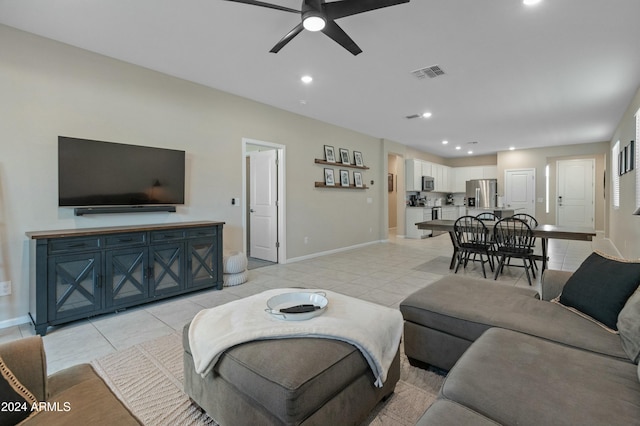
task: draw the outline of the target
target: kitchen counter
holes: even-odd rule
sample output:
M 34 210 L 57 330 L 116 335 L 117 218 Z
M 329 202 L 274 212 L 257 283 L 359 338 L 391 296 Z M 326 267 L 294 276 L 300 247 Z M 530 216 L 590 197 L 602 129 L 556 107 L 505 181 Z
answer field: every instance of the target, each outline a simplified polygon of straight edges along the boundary
M 498 219 L 513 216 L 516 210 L 520 210 L 521 209 L 495 208 L 487 208 L 467 207 L 467 214 L 471 216 L 476 216 L 482 213 L 493 212 Z

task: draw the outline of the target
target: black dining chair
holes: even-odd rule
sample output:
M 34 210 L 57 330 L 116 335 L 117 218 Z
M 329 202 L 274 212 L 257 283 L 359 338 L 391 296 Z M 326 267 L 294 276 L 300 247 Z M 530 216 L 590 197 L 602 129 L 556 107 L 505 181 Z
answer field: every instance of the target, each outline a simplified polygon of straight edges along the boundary
M 494 213 L 492 212 L 484 212 L 477 215 L 476 216 L 477 219 L 489 221 L 497 221 L 498 219 Z
M 491 253 L 492 245 L 490 240 L 491 234 L 485 224 L 480 220 L 473 216 L 462 216 L 455 221 L 454 226 L 454 234 L 459 250 L 457 254 L 457 262 L 455 272 L 456 274 L 460 266 L 463 262 L 466 269 L 471 254 L 479 255 L 484 277 L 486 278 L 486 272 L 485 263 L 489 263 L 492 272 L 494 269 Z
M 484 212 L 477 215 L 476 214 L 476 218 L 481 220 L 484 221 L 492 222 L 496 222 L 498 219 L 494 212 Z M 493 245 L 493 237 L 491 234 L 490 242 L 492 245 L 491 253 L 495 252 Z M 493 261 L 495 265 L 495 260 L 493 260 Z M 475 254 L 474 256 L 474 261 L 475 259 Z M 493 259 L 493 254 L 492 256 Z
M 512 217 L 508 217 L 500 220 L 494 225 L 494 230 L 493 235 L 495 247 L 495 254 L 499 258 L 499 262 L 495 269 L 494 280 L 503 272 L 504 264 L 507 259 L 516 258 L 522 259 L 529 285 L 532 285 L 531 277 L 536 278 L 534 267 L 534 243 L 535 239 L 531 228 L 528 223 L 520 219 Z
M 512 217 L 523 220 L 524 221 L 529 225 L 532 230 L 536 227 L 538 226 L 538 222 L 536 218 L 534 216 L 524 213 L 517 213 L 519 214 L 514 214 Z M 538 270 L 538 267 L 536 262 L 534 259 L 533 264 L 533 265 L 536 270 Z M 535 247 L 535 236 L 534 238 L 533 244 Z

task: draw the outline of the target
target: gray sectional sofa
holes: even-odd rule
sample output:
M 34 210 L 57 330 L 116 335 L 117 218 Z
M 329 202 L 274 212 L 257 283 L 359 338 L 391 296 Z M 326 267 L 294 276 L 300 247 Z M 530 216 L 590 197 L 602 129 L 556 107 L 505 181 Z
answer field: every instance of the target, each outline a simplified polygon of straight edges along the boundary
M 404 351 L 413 365 L 432 365 L 449 371 L 438 399 L 421 418 L 417 425 L 547 425 L 640 425 L 640 371 L 637 365 L 637 351 L 630 355 L 630 345 L 620 336 L 550 300 L 560 294 L 572 273 L 546 270 L 542 280 L 542 298 L 535 290 L 502 285 L 491 281 L 451 275 L 411 295 L 401 303 L 400 309 L 405 319 Z M 627 316 L 631 313 L 640 325 L 640 311 L 628 309 Z M 638 301 L 640 289 L 633 297 Z M 640 343 L 636 341 L 635 352 Z

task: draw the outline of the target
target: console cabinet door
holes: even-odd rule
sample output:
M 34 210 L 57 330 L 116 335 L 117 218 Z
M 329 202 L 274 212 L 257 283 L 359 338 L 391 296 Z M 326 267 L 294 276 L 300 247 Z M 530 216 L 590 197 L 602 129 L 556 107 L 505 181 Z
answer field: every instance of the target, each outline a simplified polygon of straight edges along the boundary
M 150 255 L 151 265 L 149 279 L 150 297 L 155 297 L 180 292 L 184 287 L 184 242 L 159 245 L 150 246 Z
M 187 281 L 187 286 L 192 288 L 197 287 L 211 287 L 217 280 L 217 246 L 215 238 L 201 238 L 188 241 L 188 263 L 187 268 L 188 272 Z
M 101 252 L 89 252 L 76 254 L 49 256 L 48 274 L 48 318 L 50 322 L 62 319 L 72 319 L 72 317 L 83 317 L 100 309 L 102 303 L 101 272 Z
M 149 269 L 148 250 L 145 246 L 131 249 L 109 250 L 106 253 L 106 271 L 105 275 L 106 291 L 106 298 L 105 302 L 107 307 L 114 307 L 126 305 L 131 305 L 138 301 L 143 301 L 149 297 L 148 280 Z

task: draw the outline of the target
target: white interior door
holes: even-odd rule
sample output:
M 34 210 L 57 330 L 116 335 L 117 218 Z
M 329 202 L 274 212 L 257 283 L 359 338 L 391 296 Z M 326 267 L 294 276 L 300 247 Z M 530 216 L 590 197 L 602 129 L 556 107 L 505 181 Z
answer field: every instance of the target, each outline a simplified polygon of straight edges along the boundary
M 595 162 L 592 158 L 582 160 L 563 160 L 557 162 L 558 179 L 557 180 L 557 224 L 564 226 L 574 226 L 594 228 L 594 217 L 595 213 L 594 198 L 594 184 Z
M 535 217 L 535 169 L 516 169 L 512 170 L 505 170 L 505 189 L 504 196 L 505 208 L 515 209 L 515 213 L 526 213 Z
M 256 258 L 274 262 L 278 262 L 278 249 L 277 245 L 278 227 L 278 196 L 277 179 L 278 175 L 277 166 L 277 150 L 249 152 L 250 159 L 249 164 L 250 169 L 249 176 L 250 181 L 249 188 L 250 192 L 249 199 L 250 229 L 250 256 Z

